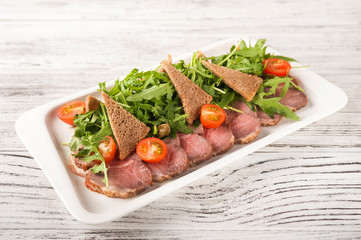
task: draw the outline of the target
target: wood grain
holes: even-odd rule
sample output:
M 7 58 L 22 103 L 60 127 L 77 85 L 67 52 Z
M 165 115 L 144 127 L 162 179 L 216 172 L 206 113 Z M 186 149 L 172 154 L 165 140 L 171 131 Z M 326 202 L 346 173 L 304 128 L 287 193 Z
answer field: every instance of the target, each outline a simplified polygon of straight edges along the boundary
M 2 137 L 0 141 L 0 239 L 176 239 L 310 239 L 361 239 L 361 83 L 361 3 L 355 0 L 285 1 L 211 1 L 191 0 L 177 2 L 163 1 L 35 1 L 14 0 L 0 2 L 0 28 L 2 35 L 0 39 L 0 133 Z M 153 203 L 109 224 L 92 226 L 78 222 L 68 213 L 44 175 L 16 135 L 14 128 L 15 121 L 26 110 L 97 84 L 101 81 L 112 80 L 125 75 L 134 67 L 142 68 L 158 64 L 169 53 L 176 55 L 196 50 L 200 47 L 228 37 L 243 35 L 267 39 L 270 45 L 284 54 L 295 58 L 345 91 L 349 98 L 349 103 L 341 111 L 285 137 L 230 166 L 201 179 Z

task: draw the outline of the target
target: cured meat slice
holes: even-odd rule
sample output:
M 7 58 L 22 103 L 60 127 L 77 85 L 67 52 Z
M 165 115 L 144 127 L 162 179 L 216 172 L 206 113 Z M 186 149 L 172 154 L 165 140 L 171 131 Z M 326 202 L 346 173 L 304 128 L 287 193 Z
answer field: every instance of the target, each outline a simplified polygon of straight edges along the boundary
M 205 138 L 202 136 L 194 133 L 190 134 L 185 134 L 181 133 L 179 134 L 180 142 L 180 146 L 182 147 L 186 154 L 188 158 L 190 166 L 192 167 L 205 161 L 212 157 L 213 151 L 211 143 Z
M 85 186 L 92 191 L 103 194 L 109 197 L 116 198 L 127 198 L 136 196 L 136 194 L 144 190 L 148 187 L 152 185 L 152 175 L 150 171 L 143 162 L 135 158 L 130 157 L 120 161 L 112 161 L 108 170 L 108 179 L 109 185 L 107 188 L 102 181 L 103 177 L 103 174 L 95 174 L 88 169 L 85 180 Z
M 236 101 L 232 107 L 233 107 L 244 112 L 244 113 L 254 117 L 257 117 L 257 113 L 256 111 L 252 111 L 247 105 L 247 104 L 241 101 Z
M 178 145 L 179 147 L 180 143 L 180 142 L 178 134 L 177 133 L 174 139 L 172 136 L 170 136 L 163 140 L 166 144 L 171 144 Z
M 92 162 L 87 162 L 83 160 L 83 159 L 79 157 L 73 156 L 73 152 L 70 157 L 69 166 L 70 170 L 75 174 L 82 177 L 85 177 L 86 173 L 87 170 L 91 168 L 95 165 L 95 163 L 91 161 Z
M 142 160 L 137 154 L 135 150 L 134 152 L 133 152 L 129 155 L 123 160 L 121 161 L 131 160 L 142 161 Z
M 206 128 L 204 128 L 204 135 L 210 142 L 212 146 L 213 150 L 213 155 L 221 154 L 222 153 L 226 152 L 230 149 L 231 149 L 234 144 L 234 137 L 230 128 L 222 125 L 217 128 L 210 129 Z
M 226 110 L 227 117 L 228 119 L 228 123 L 231 129 L 235 139 L 235 143 L 248 143 L 253 140 L 259 135 L 261 128 L 260 122 L 256 117 L 243 113 L 238 113 L 234 111 L 228 110 Z
M 259 120 L 261 124 L 261 126 L 273 126 L 278 124 L 279 122 L 283 117 L 282 115 L 276 113 L 275 115 L 274 113 L 274 118 L 272 118 L 262 110 L 259 108 L 257 108 L 257 117 Z
M 189 124 L 191 125 L 188 125 L 190 129 L 191 128 L 193 131 L 193 133 L 201 135 L 204 135 L 204 128 L 202 124 L 198 124 L 200 125 L 196 128 L 193 124 Z
M 289 88 L 287 92 L 283 98 L 281 99 L 280 103 L 288 107 L 294 111 L 298 110 L 303 107 L 307 105 L 308 101 L 307 97 L 304 93 L 300 91 L 295 88 Z M 276 94 L 280 94 L 282 90 L 282 88 L 278 88 L 277 90 L 276 88 Z
M 153 181 L 160 182 L 170 179 L 174 176 L 183 172 L 188 169 L 189 165 L 188 159 L 186 154 L 184 150 L 179 146 L 171 143 L 167 145 L 167 153 L 164 159 L 157 163 L 144 163 L 150 170 L 152 174 Z

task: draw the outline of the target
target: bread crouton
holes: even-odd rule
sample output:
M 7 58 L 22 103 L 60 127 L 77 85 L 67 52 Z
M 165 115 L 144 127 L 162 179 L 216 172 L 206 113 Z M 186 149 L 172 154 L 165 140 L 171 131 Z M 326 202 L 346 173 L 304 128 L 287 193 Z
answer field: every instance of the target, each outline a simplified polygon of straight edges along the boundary
M 85 111 L 87 112 L 95 110 L 99 107 L 100 103 L 99 100 L 90 95 L 89 94 L 86 98 L 86 104 Z

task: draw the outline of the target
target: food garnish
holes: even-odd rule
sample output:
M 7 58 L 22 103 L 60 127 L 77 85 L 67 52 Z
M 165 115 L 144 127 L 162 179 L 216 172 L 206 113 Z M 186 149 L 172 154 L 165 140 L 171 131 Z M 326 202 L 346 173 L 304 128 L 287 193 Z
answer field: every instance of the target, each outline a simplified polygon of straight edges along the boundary
M 201 111 L 200 120 L 203 126 L 207 128 L 216 128 L 220 126 L 224 121 L 226 116 L 226 114 L 224 110 L 218 106 L 213 104 L 206 104 L 202 106 Z
M 167 147 L 165 143 L 161 139 L 153 137 L 149 137 L 151 138 L 146 138 L 139 142 L 137 146 L 136 151 L 137 155 L 143 160 L 149 163 L 156 163 L 162 161 L 166 155 L 167 151 Z
M 57 114 L 58 118 L 64 122 L 70 125 L 74 125 L 74 123 L 73 121 L 76 116 L 77 115 L 85 113 L 85 102 L 83 101 L 73 101 L 67 103 L 58 109 Z
M 291 65 L 285 60 L 277 58 L 269 58 L 264 60 L 263 61 L 264 69 L 264 73 L 266 74 L 273 75 L 281 77 L 283 77 L 287 76 L 291 68 Z

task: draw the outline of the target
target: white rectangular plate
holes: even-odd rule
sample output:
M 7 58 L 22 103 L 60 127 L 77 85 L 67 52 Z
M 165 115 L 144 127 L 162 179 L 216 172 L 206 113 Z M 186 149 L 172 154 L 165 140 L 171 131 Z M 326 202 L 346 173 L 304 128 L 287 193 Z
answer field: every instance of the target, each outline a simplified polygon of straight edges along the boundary
M 62 105 L 71 100 L 84 100 L 88 94 L 99 97 L 97 86 L 35 108 L 23 114 L 16 122 L 16 131 L 25 145 L 45 174 L 68 210 L 79 221 L 91 224 L 97 224 L 114 220 L 143 206 L 202 177 L 215 171 L 271 143 L 276 140 L 343 108 L 347 102 L 347 97 L 344 92 L 320 76 L 307 69 L 296 69 L 290 71 L 291 75 L 301 81 L 302 86 L 306 91 L 309 102 L 307 106 L 297 112 L 301 120 L 296 122 L 284 118 L 277 126 L 262 128 L 261 133 L 252 143 L 244 145 L 235 145 L 228 153 L 215 157 L 195 168 L 190 169 L 185 173 L 173 179 L 160 184 L 156 184 L 136 197 L 129 199 L 113 199 L 90 191 L 84 187 L 84 179 L 73 174 L 68 167 L 70 153 L 68 147 L 62 145 L 61 142 L 69 142 L 73 133 L 72 129 L 57 118 L 56 111 Z M 200 49 L 208 56 L 226 54 L 232 46 L 240 39 L 234 38 L 215 43 Z M 175 58 L 174 62 L 183 59 L 188 62 L 194 52 Z M 115 84 L 113 80 L 106 85 L 110 87 Z M 276 52 L 268 47 L 269 52 Z M 250 39 L 244 38 L 247 43 Z M 250 40 L 254 44 L 255 40 Z

